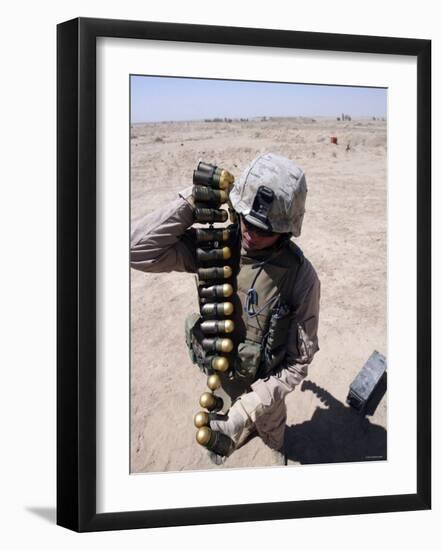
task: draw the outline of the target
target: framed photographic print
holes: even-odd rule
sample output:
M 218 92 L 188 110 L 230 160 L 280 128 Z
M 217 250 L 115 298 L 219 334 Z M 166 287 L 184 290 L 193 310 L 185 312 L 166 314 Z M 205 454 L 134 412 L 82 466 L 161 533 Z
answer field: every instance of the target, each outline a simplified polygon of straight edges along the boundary
M 73 530 L 90 531 L 426 509 L 430 508 L 430 346 L 430 151 L 431 147 L 430 42 L 426 40 L 81 18 L 58 25 L 58 420 L 57 523 Z

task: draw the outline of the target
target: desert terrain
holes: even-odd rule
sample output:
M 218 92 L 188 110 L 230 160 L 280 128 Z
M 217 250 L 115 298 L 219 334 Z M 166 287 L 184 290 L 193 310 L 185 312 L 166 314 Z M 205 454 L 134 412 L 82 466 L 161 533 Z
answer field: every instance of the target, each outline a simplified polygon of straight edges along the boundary
M 192 184 L 192 173 L 200 159 L 226 168 L 238 177 L 250 161 L 259 153 L 272 152 L 289 157 L 304 169 L 309 189 L 302 234 L 296 242 L 315 267 L 321 281 L 321 304 L 319 328 L 319 350 L 309 368 L 309 376 L 286 399 L 288 414 L 286 436 L 289 465 L 386 459 L 387 393 L 374 410 L 362 417 L 346 404 L 349 386 L 374 349 L 387 356 L 387 139 L 386 121 L 365 119 L 346 121 L 316 117 L 220 121 L 207 121 L 134 124 L 131 128 L 131 223 L 177 197 L 177 193 Z M 206 389 L 206 378 L 190 360 L 184 339 L 185 316 L 198 310 L 194 276 L 186 273 L 148 274 L 131 269 L 131 469 L 132 473 L 272 466 L 276 457 L 257 437 L 239 449 L 221 466 L 212 465 L 205 449 L 196 443 L 193 418 L 199 407 L 199 397 Z M 337 144 L 331 143 L 331 136 L 337 137 Z

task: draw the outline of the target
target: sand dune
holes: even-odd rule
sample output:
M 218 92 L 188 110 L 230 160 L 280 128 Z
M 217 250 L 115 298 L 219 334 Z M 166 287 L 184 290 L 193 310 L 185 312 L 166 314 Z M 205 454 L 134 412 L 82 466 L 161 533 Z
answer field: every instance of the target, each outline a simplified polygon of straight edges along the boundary
M 371 417 L 360 417 L 344 404 L 349 385 L 374 349 L 387 356 L 386 271 L 387 185 L 386 122 L 378 120 L 339 121 L 321 118 L 294 118 L 249 121 L 215 122 L 185 122 L 138 124 L 131 127 L 131 211 L 132 221 L 175 198 L 178 191 L 191 185 L 192 172 L 199 158 L 226 167 L 237 177 L 255 155 L 269 151 L 290 157 L 305 169 L 309 191 L 302 236 L 296 241 L 316 268 L 322 285 L 319 337 L 320 349 L 310 367 L 308 380 L 288 396 L 288 453 L 291 464 L 361 460 L 386 457 L 386 396 Z M 184 342 L 183 326 L 186 315 L 198 309 L 193 275 L 179 273 L 147 274 L 131 270 L 131 471 L 136 472 L 172 471 L 218 468 L 210 463 L 205 450 L 196 443 L 193 416 L 199 409 L 198 400 L 205 387 L 205 378 L 190 361 Z M 231 456 L 221 468 L 271 466 L 274 462 L 273 453 L 256 437 Z M 338 145 L 330 144 L 331 135 L 338 138 Z

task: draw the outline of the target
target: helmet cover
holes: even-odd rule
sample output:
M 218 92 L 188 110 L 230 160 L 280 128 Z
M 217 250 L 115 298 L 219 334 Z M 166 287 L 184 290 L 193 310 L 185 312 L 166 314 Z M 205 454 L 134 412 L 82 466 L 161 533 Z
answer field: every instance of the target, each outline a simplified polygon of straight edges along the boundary
M 254 208 L 256 208 L 256 199 L 259 189 L 263 186 L 271 189 L 274 194 L 274 198 L 268 210 L 267 217 L 267 228 L 277 233 L 290 233 L 295 237 L 300 237 L 305 208 L 305 203 L 307 191 L 306 181 L 304 172 L 297 164 L 285 157 L 271 153 L 265 153 L 255 158 L 249 165 L 235 183 L 230 193 L 230 199 L 234 209 L 245 217 L 247 221 L 259 227 L 264 228 L 262 221 L 254 216 Z

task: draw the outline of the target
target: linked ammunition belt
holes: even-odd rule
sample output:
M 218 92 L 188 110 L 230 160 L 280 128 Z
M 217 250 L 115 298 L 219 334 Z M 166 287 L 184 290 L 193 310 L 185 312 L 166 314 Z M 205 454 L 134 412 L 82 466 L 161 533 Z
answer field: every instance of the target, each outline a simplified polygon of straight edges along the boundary
M 208 390 L 200 396 L 199 404 L 203 409 L 194 416 L 194 423 L 197 430 L 196 438 L 198 443 L 210 449 L 220 447 L 219 434 L 210 430 L 210 420 L 218 416 L 224 405 L 222 398 L 214 393 L 222 386 L 222 379 L 232 367 L 236 353 L 234 311 L 233 298 L 237 290 L 236 280 L 238 269 L 238 255 L 233 247 L 237 246 L 236 232 L 237 216 L 229 200 L 229 192 L 234 180 L 233 175 L 226 170 L 200 161 L 193 175 L 193 196 L 195 204 L 194 219 L 197 224 L 208 224 L 203 228 L 199 227 L 195 229 L 197 247 L 196 252 L 200 317 L 199 330 L 203 335 L 200 344 L 204 352 L 204 370 L 208 373 L 207 384 Z M 230 217 L 231 225 L 215 228 L 213 223 L 226 223 Z M 221 206 L 228 206 L 228 211 Z

